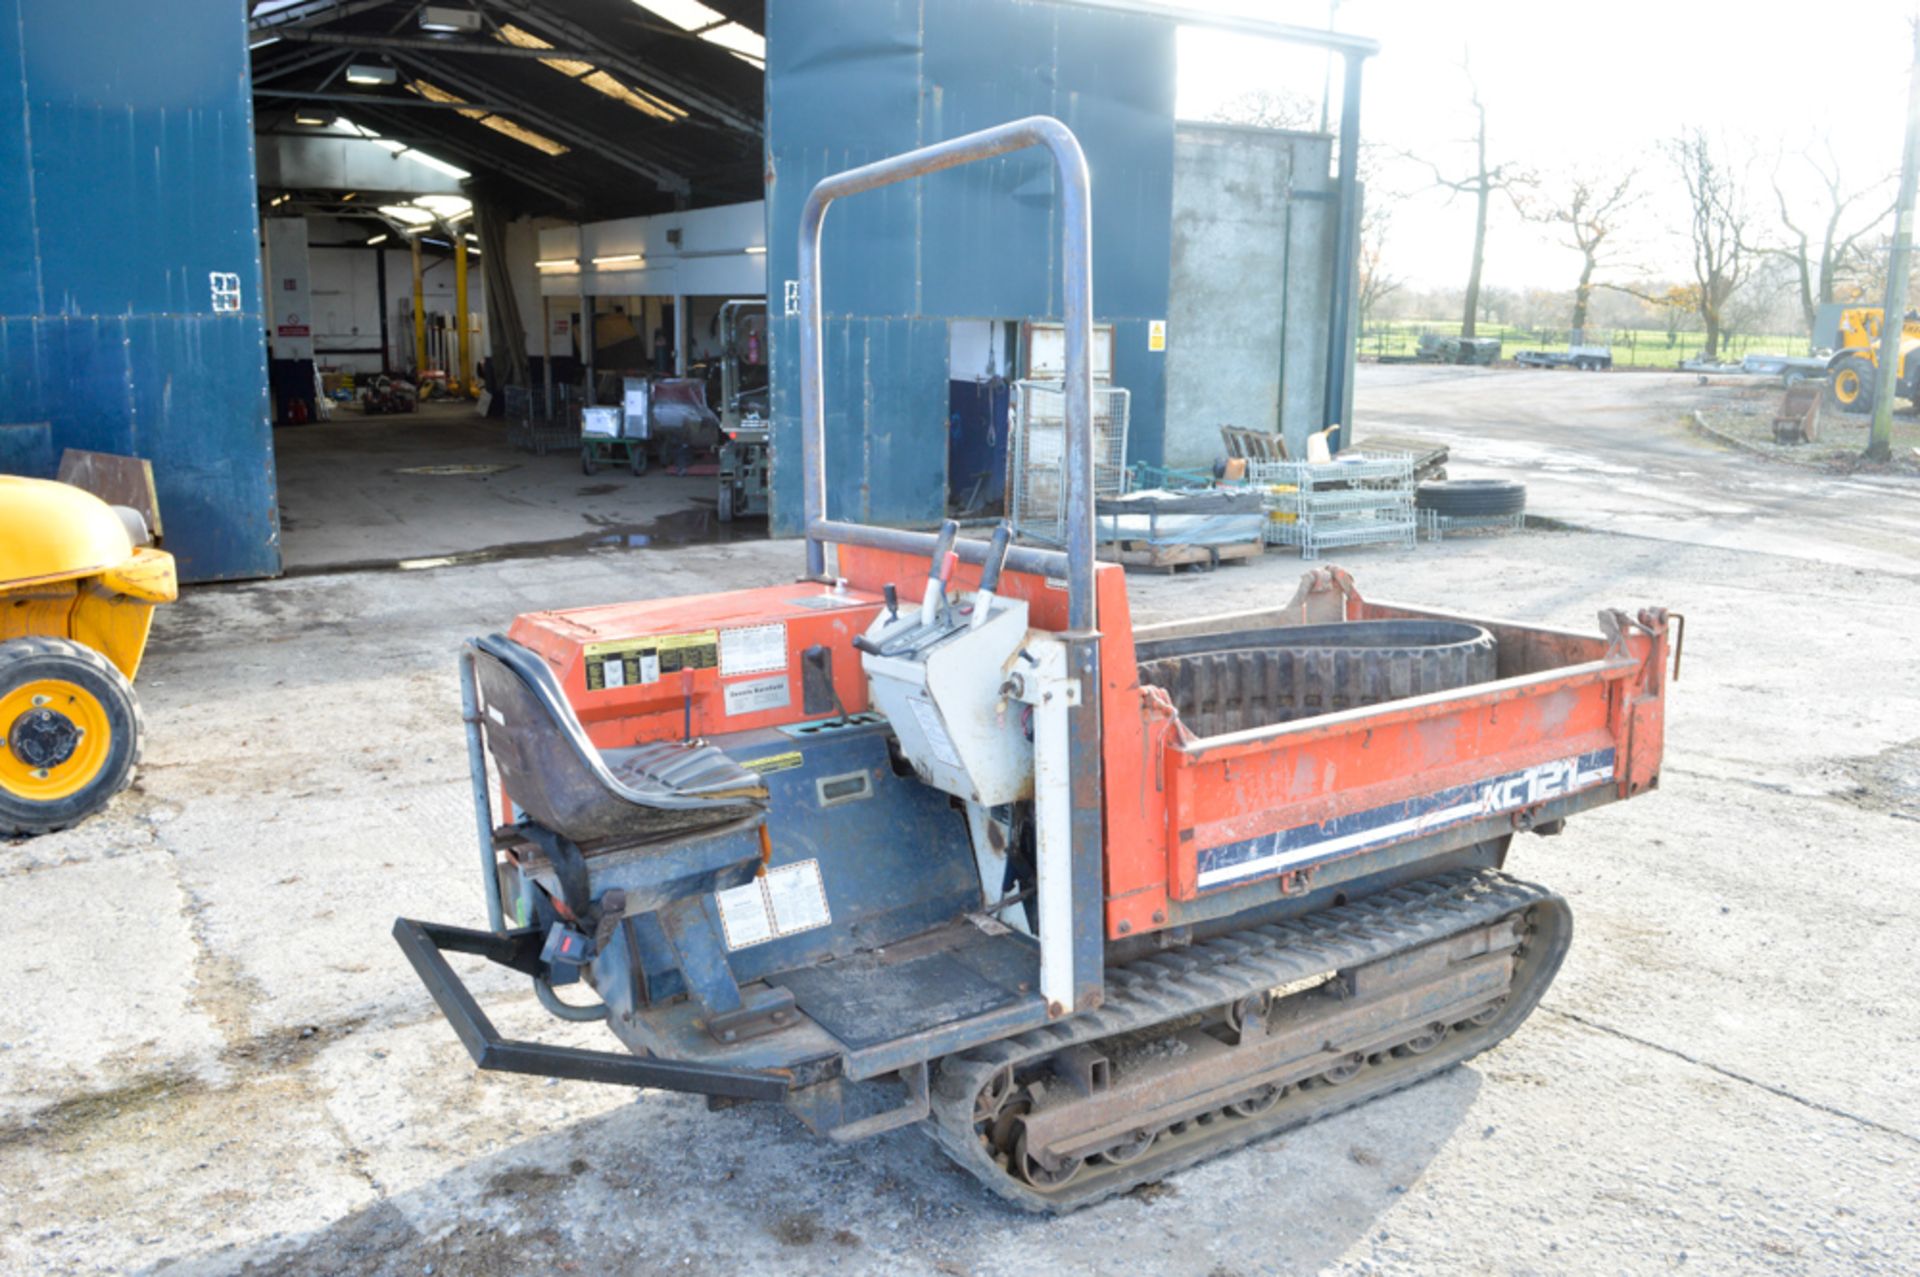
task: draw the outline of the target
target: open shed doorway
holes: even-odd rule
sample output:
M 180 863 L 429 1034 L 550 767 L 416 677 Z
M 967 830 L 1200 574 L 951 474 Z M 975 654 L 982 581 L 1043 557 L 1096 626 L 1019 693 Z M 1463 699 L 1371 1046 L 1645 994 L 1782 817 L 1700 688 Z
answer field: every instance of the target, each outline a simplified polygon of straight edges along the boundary
M 949 326 L 947 511 L 954 518 L 997 518 L 1005 513 L 1010 397 L 1019 351 L 1019 321 L 1008 319 L 955 319 Z
M 762 0 L 714 0 L 714 5 L 563 3 L 455 6 L 463 23 L 438 29 L 414 0 L 252 0 L 245 8 L 253 102 L 254 164 L 266 270 L 244 290 L 267 295 L 281 558 L 288 572 L 456 562 L 466 558 L 731 537 L 712 523 L 717 478 L 633 463 L 630 447 L 587 456 L 585 407 L 623 405 L 623 376 L 670 377 L 702 367 L 710 311 L 744 287 L 764 295 L 764 16 Z M 578 237 L 632 233 L 633 243 L 581 244 Z M 575 239 L 567 249 L 544 242 L 558 229 Z M 725 280 L 707 278 L 720 262 L 737 267 Z

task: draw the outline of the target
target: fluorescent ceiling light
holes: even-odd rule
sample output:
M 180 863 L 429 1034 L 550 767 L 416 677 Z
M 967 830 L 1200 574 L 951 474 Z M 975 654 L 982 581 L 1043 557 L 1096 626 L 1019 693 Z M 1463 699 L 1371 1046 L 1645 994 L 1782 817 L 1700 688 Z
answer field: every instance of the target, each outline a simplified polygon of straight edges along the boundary
M 350 83 L 364 85 L 390 85 L 396 82 L 396 72 L 394 67 L 376 64 L 355 63 L 348 67 L 345 78 Z
M 464 235 L 464 239 L 470 243 L 475 243 L 476 245 L 479 241 L 476 234 L 469 232 Z
M 542 259 L 536 261 L 536 268 L 542 270 L 579 270 L 579 262 L 577 258 L 563 258 L 559 259 Z
M 430 224 L 435 220 L 435 215 L 424 208 L 408 204 L 404 205 L 381 206 L 379 211 L 390 219 L 406 223 L 411 229 Z
M 444 218 L 458 218 L 471 212 L 471 201 L 463 196 L 438 194 L 416 196 L 412 202 L 420 207 L 428 209 Z M 416 151 L 411 153 L 417 159 L 421 153 Z
M 644 262 L 644 257 L 639 252 L 592 258 L 592 264 L 596 266 L 612 265 Z
M 768 251 L 765 246 L 750 246 L 742 250 L 746 253 L 752 255 L 759 255 L 764 254 Z
M 328 122 L 327 117 L 309 111 L 295 110 L 294 121 L 297 125 L 306 126 L 325 126 Z
M 482 15 L 474 9 L 429 4 L 422 7 L 419 19 L 420 28 L 427 31 L 444 32 L 479 31 L 482 26 Z
M 282 193 L 271 200 L 269 204 L 270 209 L 280 206 L 291 198 L 290 194 Z
M 249 50 L 257 50 L 271 45 L 280 42 L 281 36 L 270 35 L 260 39 L 250 41 L 249 46 Z
M 380 244 L 388 240 L 389 236 L 384 232 L 369 238 L 366 242 L 369 246 Z

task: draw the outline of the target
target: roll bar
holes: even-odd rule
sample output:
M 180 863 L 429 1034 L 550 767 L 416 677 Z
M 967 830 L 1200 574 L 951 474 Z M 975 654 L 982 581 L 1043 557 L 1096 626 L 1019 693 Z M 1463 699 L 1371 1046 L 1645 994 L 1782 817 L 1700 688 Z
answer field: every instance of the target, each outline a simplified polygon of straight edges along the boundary
M 836 199 L 965 164 L 1036 146 L 1046 147 L 1055 162 L 1063 217 L 1066 479 L 1066 551 L 1016 547 L 1007 554 L 1006 565 L 1016 571 L 1067 578 L 1069 598 L 1069 630 L 1084 633 L 1095 629 L 1094 579 L 1093 460 L 1090 351 L 1092 327 L 1090 182 L 1084 154 L 1073 133 L 1055 117 L 1035 116 L 937 143 L 827 177 L 813 187 L 802 212 L 799 239 L 800 364 L 807 571 L 814 577 L 825 576 L 825 543 L 849 544 L 921 555 L 933 554 L 935 535 L 831 520 L 826 511 L 822 313 L 819 267 L 821 231 L 827 210 Z M 962 561 L 984 564 L 989 543 L 964 538 L 953 545 Z

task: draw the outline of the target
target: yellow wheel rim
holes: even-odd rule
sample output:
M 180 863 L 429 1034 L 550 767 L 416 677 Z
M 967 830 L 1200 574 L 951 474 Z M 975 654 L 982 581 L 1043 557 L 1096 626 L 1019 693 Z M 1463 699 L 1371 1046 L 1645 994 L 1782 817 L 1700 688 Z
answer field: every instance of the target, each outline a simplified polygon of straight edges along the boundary
M 1856 371 L 1849 369 L 1840 372 L 1836 375 L 1834 385 L 1836 397 L 1841 403 L 1850 404 L 1858 398 L 1862 389 L 1861 377 Z
M 0 788 L 33 802 L 53 802 L 72 796 L 94 781 L 104 769 L 113 744 L 107 711 L 98 698 L 80 685 L 61 679 L 39 679 L 24 684 L 0 696 Z M 69 732 L 77 733 L 63 759 L 41 767 L 16 752 L 16 730 L 28 715 L 39 715 L 34 721 L 65 737 Z

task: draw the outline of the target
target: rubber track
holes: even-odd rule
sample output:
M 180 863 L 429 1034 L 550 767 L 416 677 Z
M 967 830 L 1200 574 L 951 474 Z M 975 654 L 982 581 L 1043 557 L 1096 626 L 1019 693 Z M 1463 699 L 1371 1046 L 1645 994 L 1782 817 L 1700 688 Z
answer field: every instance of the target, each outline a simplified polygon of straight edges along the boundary
M 1107 1002 L 1099 1009 L 940 1061 L 928 1131 L 950 1156 L 999 1195 L 1032 1212 L 1058 1212 L 1092 1204 L 1282 1130 L 1298 1127 L 1425 1080 L 1503 1040 L 1524 1020 L 1555 975 L 1571 935 L 1565 901 L 1545 888 L 1490 871 L 1457 871 L 1283 922 L 1235 932 L 1107 971 Z M 1074 1045 L 1153 1028 L 1304 977 L 1357 966 L 1545 905 L 1561 924 L 1527 943 L 1535 950 L 1522 964 L 1502 1015 L 1481 1031 L 1454 1034 L 1437 1050 L 1371 1077 L 1375 1065 L 1345 1085 L 1309 1091 L 1327 1102 L 1304 1113 L 1289 1107 L 1251 1119 L 1223 1119 L 1204 1129 L 1217 1131 L 1216 1138 L 1204 1138 L 1087 1181 L 1087 1173 L 1058 1191 L 1037 1192 L 998 1162 L 974 1129 L 974 1099 L 1000 1069 L 1021 1065 Z
M 1498 676 L 1495 638 L 1475 626 L 1417 621 L 1380 621 L 1302 629 L 1297 627 L 1160 641 L 1143 645 L 1138 680 L 1164 688 L 1178 709 L 1183 725 L 1198 736 L 1211 736 L 1487 682 Z M 1313 641 L 1315 629 L 1370 632 L 1366 647 Z

